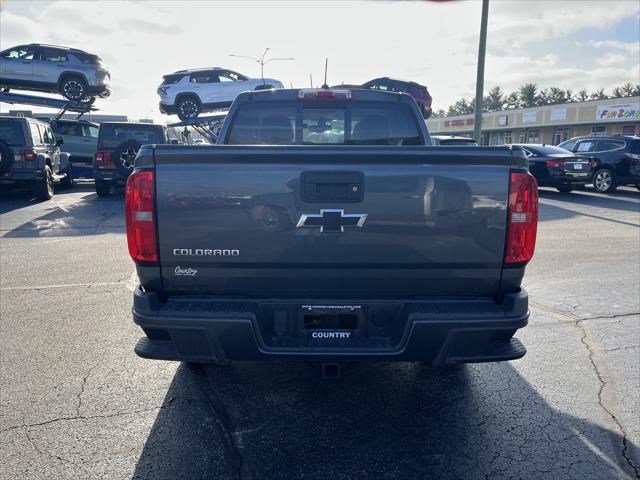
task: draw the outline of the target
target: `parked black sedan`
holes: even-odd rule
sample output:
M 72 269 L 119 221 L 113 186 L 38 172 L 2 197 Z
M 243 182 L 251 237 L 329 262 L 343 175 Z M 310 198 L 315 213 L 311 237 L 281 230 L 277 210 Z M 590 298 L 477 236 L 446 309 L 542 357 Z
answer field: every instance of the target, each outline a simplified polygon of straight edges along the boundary
M 577 187 L 590 183 L 592 172 L 592 163 L 586 158 L 578 156 L 567 150 L 554 146 L 535 144 L 517 144 L 524 149 L 528 159 L 530 172 L 535 176 L 539 186 L 554 187 L 560 192 L 568 193 Z
M 577 154 L 585 157 L 593 162 L 593 185 L 596 191 L 603 193 L 612 193 L 618 186 L 627 185 L 634 185 L 640 191 L 640 136 L 615 135 L 613 136 L 590 136 L 574 138 L 560 144 L 565 148 L 570 149 Z

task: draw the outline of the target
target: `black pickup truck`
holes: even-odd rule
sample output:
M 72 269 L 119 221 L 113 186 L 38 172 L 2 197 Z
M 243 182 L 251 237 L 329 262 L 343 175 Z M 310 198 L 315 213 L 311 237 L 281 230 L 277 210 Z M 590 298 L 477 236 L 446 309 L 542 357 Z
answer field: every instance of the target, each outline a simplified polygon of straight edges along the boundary
M 336 375 L 343 363 L 358 360 L 426 361 L 441 364 L 511 360 L 522 357 L 526 350 L 513 334 L 528 322 L 528 297 L 521 284 L 526 265 L 533 255 L 537 224 L 537 186 L 521 149 L 502 147 L 434 147 L 414 99 L 408 95 L 364 90 L 291 90 L 244 93 L 235 100 L 218 138 L 218 145 L 199 147 L 169 145 L 141 147 L 127 185 L 126 208 L 128 244 L 141 284 L 134 294 L 133 317 L 145 334 L 134 350 L 144 358 L 221 363 L 234 360 L 293 359 L 320 363 L 327 376 Z

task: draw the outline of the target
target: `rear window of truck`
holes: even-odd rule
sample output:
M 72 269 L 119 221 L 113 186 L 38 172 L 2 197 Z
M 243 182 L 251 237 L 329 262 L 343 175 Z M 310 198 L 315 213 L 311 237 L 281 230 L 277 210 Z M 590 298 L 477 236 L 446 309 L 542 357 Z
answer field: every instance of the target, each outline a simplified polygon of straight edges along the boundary
M 124 125 L 101 125 L 99 133 L 99 148 L 115 148 L 120 144 L 129 140 L 134 140 L 142 144 L 162 144 L 166 143 L 162 129 L 150 126 Z
M 439 145 L 444 146 L 478 146 L 477 142 L 472 139 L 440 139 L 439 141 Z
M 255 102 L 241 105 L 232 121 L 228 134 L 226 143 L 236 145 L 422 145 L 423 141 L 415 119 L 414 113 L 408 105 L 398 103 L 352 102 L 323 104 L 316 102 Z
M 0 139 L 7 143 L 8 145 L 17 146 L 25 144 L 25 138 L 21 121 L 17 120 L 7 119 L 2 119 L 0 122 Z

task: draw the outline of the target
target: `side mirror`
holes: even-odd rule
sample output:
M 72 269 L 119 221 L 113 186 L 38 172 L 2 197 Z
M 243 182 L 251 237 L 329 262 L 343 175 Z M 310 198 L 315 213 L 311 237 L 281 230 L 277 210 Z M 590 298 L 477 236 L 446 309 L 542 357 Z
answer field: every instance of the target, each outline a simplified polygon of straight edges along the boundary
M 64 139 L 61 137 L 57 137 L 56 136 L 55 141 L 56 146 L 59 146 L 63 144 L 64 143 Z

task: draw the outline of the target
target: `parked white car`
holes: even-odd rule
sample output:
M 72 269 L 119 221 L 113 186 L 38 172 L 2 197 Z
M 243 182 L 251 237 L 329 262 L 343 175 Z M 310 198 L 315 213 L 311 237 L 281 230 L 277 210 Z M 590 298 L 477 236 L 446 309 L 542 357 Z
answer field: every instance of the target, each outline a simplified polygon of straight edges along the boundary
M 230 106 L 238 95 L 243 91 L 277 88 L 283 88 L 283 84 L 278 80 L 266 78 L 262 79 L 252 79 L 233 71 L 217 67 L 203 69 L 181 70 L 163 77 L 163 81 L 157 92 L 160 97 L 160 112 L 167 114 L 176 114 L 183 120 L 196 117 L 202 112 Z

